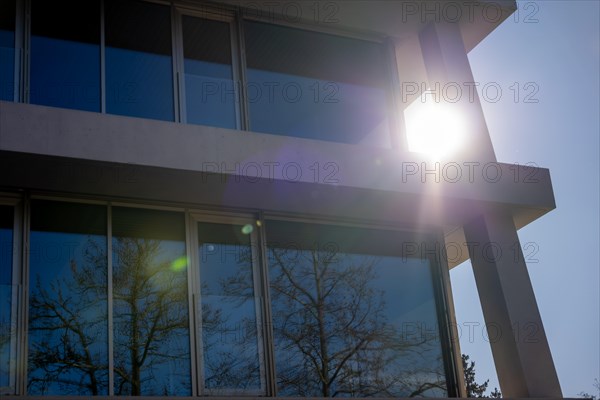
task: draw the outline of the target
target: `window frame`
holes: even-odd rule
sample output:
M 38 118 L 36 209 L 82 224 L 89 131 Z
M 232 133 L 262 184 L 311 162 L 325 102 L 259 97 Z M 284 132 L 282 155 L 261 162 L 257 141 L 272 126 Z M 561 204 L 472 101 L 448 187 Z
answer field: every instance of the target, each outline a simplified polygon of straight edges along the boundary
M 267 325 L 263 310 L 265 302 L 264 297 L 265 289 L 261 281 L 264 271 L 264 267 L 259 249 L 258 231 L 254 230 L 250 233 L 250 241 L 252 265 L 255 313 L 256 319 L 258 354 L 260 366 L 260 389 L 256 390 L 232 389 L 204 389 L 204 355 L 202 337 L 202 312 L 201 305 L 202 297 L 201 288 L 200 255 L 198 249 L 198 223 L 210 223 L 226 225 L 240 225 L 253 224 L 256 220 L 252 215 L 197 212 L 192 211 L 188 213 L 190 245 L 191 249 L 191 259 L 188 269 L 192 275 L 193 297 L 194 308 L 192 314 L 195 321 L 194 333 L 196 338 L 196 363 L 198 370 L 196 375 L 198 396 L 265 396 L 267 392 L 267 383 L 269 379 L 266 372 L 265 349 L 269 345 L 265 340 L 264 331 Z
M 174 66 L 175 84 L 177 88 L 177 94 L 176 101 L 178 105 L 178 122 L 188 124 L 187 119 L 187 107 L 185 73 L 184 61 L 185 63 L 183 33 L 183 17 L 185 16 L 227 23 L 229 26 L 232 75 L 232 79 L 235 93 L 234 97 L 235 127 L 236 130 L 244 130 L 247 125 L 242 105 L 245 101 L 241 89 L 243 85 L 243 75 L 241 71 L 241 54 L 238 31 L 236 21 L 238 18 L 235 13 L 227 10 L 219 10 L 209 4 L 200 7 L 197 3 L 195 8 L 191 4 L 183 2 L 175 2 L 172 8 L 173 22 L 173 30 Z
M 437 312 L 439 337 L 442 344 L 443 363 L 447 382 L 447 393 L 448 397 L 461 397 L 461 382 L 464 380 L 462 374 L 459 374 L 462 363 L 457 327 L 456 316 L 451 310 L 454 310 L 453 298 L 450 277 L 450 270 L 448 265 L 447 258 L 443 256 L 443 249 L 436 249 L 436 254 L 429 254 L 432 276 L 432 280 Z M 439 232 L 435 237 L 435 241 L 442 244 L 445 250 L 445 239 L 443 233 Z

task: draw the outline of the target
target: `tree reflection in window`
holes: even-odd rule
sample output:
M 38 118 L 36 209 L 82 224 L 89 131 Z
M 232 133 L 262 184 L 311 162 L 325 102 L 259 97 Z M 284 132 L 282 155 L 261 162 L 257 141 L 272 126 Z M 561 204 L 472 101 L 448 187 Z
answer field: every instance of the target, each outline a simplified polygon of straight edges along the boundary
M 114 336 L 113 354 L 108 354 L 108 267 L 107 214 L 106 207 L 47 201 L 32 201 L 30 272 L 28 394 L 73 395 L 107 395 L 109 391 L 109 356 L 113 358 L 115 386 L 114 393 L 118 395 L 189 395 L 191 391 L 187 281 L 187 260 L 185 252 L 184 214 L 114 207 L 113 212 L 112 265 Z
M 187 260 L 185 252 L 185 228 L 183 214 L 179 213 L 114 207 L 113 212 L 113 289 L 114 311 L 114 353 L 115 395 L 191 395 L 191 389 L 187 281 Z
M 251 232 L 240 225 L 234 225 L 211 223 L 198 223 L 202 326 L 203 364 L 204 387 L 208 393 L 229 393 L 242 390 L 261 390 L 261 365 L 259 346 L 260 342 L 257 327 L 257 312 L 253 268 L 255 261 L 252 255 Z
M 28 389 L 28 394 L 71 395 L 108 395 L 107 301 L 106 210 L 100 206 L 41 201 L 32 201 L 30 252 L 30 267 Z
M 13 385 L 14 370 L 10 367 L 14 365 L 15 355 L 15 344 L 16 335 L 14 310 L 16 310 L 16 304 L 12 301 L 15 294 L 15 286 L 12 285 L 13 253 L 13 222 L 14 218 L 12 206 L 8 206 L 0 205 L 0 393 L 3 388 L 8 388 Z
M 381 247 L 378 236 L 374 232 L 297 224 L 269 222 L 268 234 L 281 240 L 292 239 L 286 244 L 270 242 L 268 251 L 275 354 L 278 394 L 284 396 L 330 397 L 389 397 L 446 396 L 446 382 L 440 341 L 437 332 L 437 319 L 429 261 L 385 254 L 359 254 L 364 249 Z M 352 238 L 364 238 L 358 245 Z M 402 244 L 396 243 L 396 250 Z

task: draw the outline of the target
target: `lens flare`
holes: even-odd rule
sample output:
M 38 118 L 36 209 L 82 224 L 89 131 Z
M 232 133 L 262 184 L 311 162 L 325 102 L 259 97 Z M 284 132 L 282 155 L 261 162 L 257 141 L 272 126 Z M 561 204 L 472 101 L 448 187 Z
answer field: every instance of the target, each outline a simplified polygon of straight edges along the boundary
M 176 259 L 171 263 L 171 269 L 176 272 L 184 270 L 187 266 L 187 259 L 186 255 Z
M 247 224 L 242 227 L 241 231 L 244 235 L 248 235 L 252 233 L 254 228 L 253 227 L 251 224 Z

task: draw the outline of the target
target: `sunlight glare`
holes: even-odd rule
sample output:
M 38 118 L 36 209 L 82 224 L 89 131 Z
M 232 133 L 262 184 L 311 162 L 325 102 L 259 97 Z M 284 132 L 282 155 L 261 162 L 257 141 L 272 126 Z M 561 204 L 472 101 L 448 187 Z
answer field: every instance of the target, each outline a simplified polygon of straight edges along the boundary
M 420 99 L 415 101 L 407 107 L 404 113 L 405 117 L 407 137 L 409 151 L 424 154 L 435 160 L 439 160 L 452 155 L 463 146 L 465 139 L 465 120 L 458 106 L 452 104 L 437 102 L 431 99 L 426 99 L 423 94 Z

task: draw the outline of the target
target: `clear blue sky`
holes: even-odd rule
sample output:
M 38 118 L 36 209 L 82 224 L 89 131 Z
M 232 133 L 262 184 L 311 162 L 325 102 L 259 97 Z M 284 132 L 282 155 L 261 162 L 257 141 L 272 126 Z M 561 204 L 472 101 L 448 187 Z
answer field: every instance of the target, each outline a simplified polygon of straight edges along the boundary
M 593 387 L 594 379 L 600 379 L 600 309 L 599 210 L 600 62 L 599 38 L 600 2 L 596 0 L 579 1 L 567 0 L 519 1 L 520 15 L 506 21 L 469 54 L 475 80 L 483 84 L 495 81 L 503 90 L 503 95 L 497 103 L 483 101 L 484 111 L 498 160 L 504 162 L 533 163 L 550 169 L 557 206 L 555 210 L 519 231 L 521 244 L 531 243 L 526 255 L 538 250 L 531 258 L 539 262 L 528 262 L 528 268 L 561 384 L 564 396 L 576 396 L 582 391 L 599 396 Z M 482 332 L 484 324 L 470 263 L 466 262 L 451 271 L 451 276 L 458 322 L 481 323 L 471 340 L 465 328 L 461 337 L 461 350 L 475 360 L 478 380 L 489 378 L 492 389 L 497 383 L 491 352 Z M 539 89 L 530 99 L 538 99 L 538 103 L 525 103 L 525 96 L 532 93 Z M 520 84 L 519 98 L 514 98 L 516 87 L 510 88 L 516 82 Z

